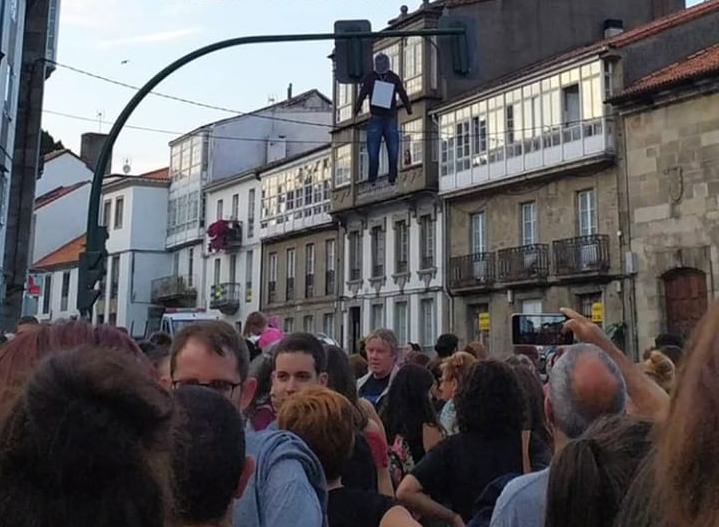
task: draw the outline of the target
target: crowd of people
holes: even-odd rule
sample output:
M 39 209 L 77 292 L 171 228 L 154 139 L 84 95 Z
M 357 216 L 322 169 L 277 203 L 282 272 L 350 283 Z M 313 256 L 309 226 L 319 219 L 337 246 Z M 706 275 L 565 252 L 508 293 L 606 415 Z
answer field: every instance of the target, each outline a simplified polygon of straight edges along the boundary
M 567 308 L 565 328 L 578 343 L 553 350 L 551 359 L 540 365 L 536 353 L 489 354 L 480 341 L 460 347 L 456 335 L 441 335 L 431 355 L 413 343 L 399 343 L 393 331 L 378 327 L 362 340 L 359 353 L 350 355 L 334 343 L 309 333 L 283 334 L 263 313 L 254 313 L 243 334 L 222 321 L 202 321 L 187 326 L 173 337 L 160 333 L 139 344 L 118 328 L 73 319 L 46 324 L 25 320 L 0 350 L 0 524 L 16 527 L 111 526 L 298 527 L 646 527 L 702 527 L 714 525 L 719 514 L 713 483 L 719 478 L 714 449 L 719 433 L 714 417 L 719 414 L 717 388 L 719 304 L 710 309 L 687 344 L 662 336 L 638 364 L 629 360 L 594 323 Z

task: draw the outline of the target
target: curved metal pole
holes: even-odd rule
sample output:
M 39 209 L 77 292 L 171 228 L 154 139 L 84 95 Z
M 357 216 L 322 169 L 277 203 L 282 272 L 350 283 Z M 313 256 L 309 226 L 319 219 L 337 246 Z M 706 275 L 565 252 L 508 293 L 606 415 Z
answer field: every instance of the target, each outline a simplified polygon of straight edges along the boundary
M 286 35 L 273 35 L 238 37 L 211 44 L 194 51 L 176 60 L 156 74 L 131 98 L 114 123 L 103 146 L 93 175 L 88 212 L 86 252 L 96 252 L 104 250 L 104 244 L 107 237 L 107 230 L 98 224 L 103 181 L 114 145 L 121 131 L 136 108 L 153 89 L 172 73 L 189 63 L 213 52 L 232 47 L 249 44 L 311 41 L 402 37 L 415 36 L 458 35 L 466 33 L 464 28 L 448 28 L 446 29 L 422 29 L 401 31 L 357 32 L 336 34 L 332 33 Z M 79 287 L 84 287 L 82 278 L 79 282 Z M 84 272 L 81 259 L 80 273 Z

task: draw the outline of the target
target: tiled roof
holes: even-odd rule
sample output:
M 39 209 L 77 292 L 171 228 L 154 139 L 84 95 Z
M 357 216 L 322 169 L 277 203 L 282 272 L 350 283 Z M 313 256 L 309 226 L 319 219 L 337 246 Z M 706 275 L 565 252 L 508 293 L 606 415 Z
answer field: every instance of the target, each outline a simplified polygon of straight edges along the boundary
M 676 84 L 680 82 L 706 76 L 712 74 L 719 74 L 719 43 L 692 55 L 683 60 L 656 71 L 632 84 L 610 101 L 617 102 L 642 94 L 659 90 Z
M 49 204 L 64 196 L 69 194 L 78 189 L 90 183 L 90 181 L 82 181 L 69 186 L 60 186 L 36 198 L 34 209 L 36 210 Z
M 165 168 L 158 169 L 144 173 L 140 174 L 139 177 L 151 179 L 162 179 L 164 180 L 169 179 L 169 167 L 163 167 Z
M 84 251 L 86 243 L 86 234 L 82 235 L 71 241 L 45 256 L 33 264 L 32 269 L 41 269 L 70 264 L 78 262 L 80 253 Z

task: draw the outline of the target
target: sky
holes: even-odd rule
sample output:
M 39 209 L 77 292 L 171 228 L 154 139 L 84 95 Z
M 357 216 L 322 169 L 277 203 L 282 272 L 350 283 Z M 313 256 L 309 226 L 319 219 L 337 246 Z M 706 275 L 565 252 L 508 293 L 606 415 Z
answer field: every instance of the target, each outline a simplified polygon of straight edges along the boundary
M 370 19 L 374 30 L 379 30 L 400 13 L 400 7 L 406 3 L 412 12 L 422 0 L 61 0 L 57 61 L 60 65 L 46 83 L 42 126 L 67 147 L 79 154 L 81 134 L 87 132 L 108 132 L 112 123 L 133 94 L 133 90 L 63 67 L 67 66 L 134 86 L 140 86 L 171 61 L 195 49 L 220 40 L 241 36 L 292 33 L 331 32 L 335 19 Z M 294 95 L 315 87 L 330 97 L 332 93 L 331 63 L 327 58 L 332 48 L 332 42 L 317 42 L 242 46 L 214 53 L 186 66 L 161 83 L 155 91 L 239 112 L 247 112 L 266 105 L 271 97 L 280 100 L 286 97 L 287 87 L 292 82 Z M 128 124 L 170 132 L 164 133 L 127 129 L 123 130 L 114 148 L 113 170 L 118 173 L 127 161 L 133 174 L 166 166 L 169 161 L 168 141 L 201 125 L 232 116 L 231 112 L 199 107 L 150 95 L 135 111 Z M 689 6 L 700 0 L 688 0 Z

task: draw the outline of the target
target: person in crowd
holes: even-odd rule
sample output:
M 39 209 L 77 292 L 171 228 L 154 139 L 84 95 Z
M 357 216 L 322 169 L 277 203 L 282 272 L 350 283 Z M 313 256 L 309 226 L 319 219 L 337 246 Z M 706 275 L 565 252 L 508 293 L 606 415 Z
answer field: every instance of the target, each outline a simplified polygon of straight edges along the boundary
M 235 501 L 233 508 L 233 524 L 237 527 L 288 527 L 296 525 L 297 518 L 302 517 L 304 526 L 319 527 L 325 525 L 324 512 L 326 505 L 326 494 L 322 472 L 315 456 L 298 437 L 286 432 L 273 430 L 247 431 L 247 454 L 255 460 L 255 470 L 241 498 Z M 171 350 L 171 371 L 173 388 L 190 385 L 211 388 L 226 397 L 242 412 L 247 408 L 256 391 L 256 380 L 249 377 L 249 354 L 244 341 L 232 326 L 220 321 L 203 321 L 186 326 L 175 337 Z
M 552 430 L 554 450 L 557 454 L 569 441 L 578 437 L 598 418 L 605 415 L 624 414 L 627 391 L 623 375 L 613 360 L 599 348 L 590 344 L 576 344 L 566 347 L 561 357 L 553 367 L 549 382 L 549 394 L 545 402 L 545 412 Z M 508 483 L 497 500 L 491 522 L 491 527 L 541 527 L 544 521 L 546 502 L 546 492 L 550 468 L 516 478 Z
M 356 380 L 358 380 L 368 374 L 368 364 L 365 358 L 358 354 L 353 354 L 349 356 L 350 364 L 354 373 Z
M 544 402 L 545 396 L 543 387 L 536 373 L 530 364 L 529 366 L 520 364 L 513 367 L 525 396 L 527 404 L 526 419 L 524 430 L 529 436 L 529 440 L 533 446 L 531 454 L 531 470 L 536 471 L 546 468 L 550 463 L 553 451 L 553 440 L 546 417 Z
M 36 366 L 0 428 L 0 524 L 16 527 L 66 527 L 83 526 L 106 527 L 163 527 L 170 523 L 173 501 L 169 464 L 176 419 L 174 405 L 170 394 L 153 379 L 145 366 L 127 354 L 117 353 L 110 349 L 82 347 L 68 351 L 50 352 L 43 346 L 46 358 Z
M 520 357 L 526 357 L 530 361 L 538 375 L 540 371 L 539 362 L 539 352 L 536 346 L 530 345 L 518 345 L 514 347 L 514 355 Z
M 395 504 L 392 499 L 375 491 L 352 489 L 343 485 L 342 470 L 352 451 L 355 432 L 353 422 L 357 411 L 350 402 L 341 394 L 320 386 L 312 386 L 290 397 L 281 408 L 278 417 L 278 423 L 280 428 L 289 430 L 301 437 L 318 457 L 324 472 L 329 493 L 328 516 L 329 527 L 420 527 L 407 510 Z
M 245 436 L 242 417 L 232 403 L 214 390 L 196 386 L 185 386 L 174 391 L 173 396 L 179 414 L 182 418 L 173 448 L 172 465 L 175 483 L 175 515 L 179 527 L 224 527 L 232 524 L 232 502 L 241 496 L 254 470 L 254 460 L 245 454 Z
M 40 324 L 37 318 L 33 316 L 22 316 L 16 323 L 14 331 L 15 335 L 19 334 L 36 329 Z
M 397 365 L 398 351 L 398 343 L 397 338 L 393 331 L 385 328 L 380 328 L 369 334 L 365 339 L 365 347 L 369 368 L 368 374 L 358 380 L 358 386 L 359 396 L 369 401 L 379 411 L 389 391 L 391 383 L 399 369 Z
M 283 338 L 276 347 L 273 354 L 272 389 L 274 396 L 273 403 L 277 413 L 290 396 L 310 386 L 326 386 L 328 381 L 327 364 L 327 354 L 321 342 L 311 333 L 294 333 Z M 347 486 L 363 489 L 378 489 L 378 479 L 370 445 L 362 433 L 360 423 L 363 413 L 358 413 L 356 421 L 356 435 L 352 454 L 343 472 Z
M 170 379 L 170 350 L 168 346 L 155 344 L 150 341 L 139 342 L 138 345 L 151 362 L 156 371 L 161 384 L 169 389 L 171 384 Z
M 478 341 L 472 341 L 465 347 L 464 351 L 469 353 L 475 356 L 479 360 L 485 360 L 490 357 L 486 347 L 482 342 Z
M 515 373 L 509 365 L 495 360 L 478 361 L 471 366 L 455 397 L 459 433 L 449 437 L 427 453 L 424 457 L 402 481 L 397 491 L 397 498 L 413 511 L 426 518 L 434 519 L 456 527 L 462 526 L 473 518 L 475 502 L 487 485 L 501 476 L 523 472 L 528 451 L 524 453 L 522 435 L 526 402 Z
M 651 350 L 642 364 L 645 374 L 660 386 L 670 395 L 675 385 L 676 369 L 674 364 L 665 354 L 658 350 Z
M 4 346 L 0 355 L 0 418 L 42 358 L 50 354 L 83 346 L 98 346 L 131 356 L 157 378 L 154 369 L 148 359 L 142 352 L 135 341 L 127 335 L 108 325 L 100 325 L 94 326 L 84 320 L 59 320 L 51 324 L 38 325 L 34 331 L 21 332 Z
M 380 493 L 394 497 L 394 491 L 390 477 L 389 470 L 388 448 L 385 431 L 382 422 L 373 406 L 367 401 L 358 397 L 356 382 L 346 353 L 337 346 L 326 345 L 328 381 L 328 387 L 346 397 L 358 411 L 358 430 L 362 431 L 370 449 L 377 476 L 377 489 Z M 342 473 L 346 473 L 353 468 L 349 465 Z
M 545 527 L 612 527 L 625 497 L 643 461 L 651 448 L 651 436 L 652 422 L 621 415 L 600 417 L 578 438 L 567 443 L 553 462 L 548 482 Z
M 395 453 L 408 462 L 408 468 L 420 462 L 427 452 L 444 438 L 444 432 L 431 402 L 430 391 L 434 381 L 432 375 L 426 368 L 413 364 L 407 364 L 399 370 L 390 388 L 386 403 L 379 414 L 382 418 L 389 443 Z M 397 474 L 398 467 L 396 463 L 391 470 L 396 485 L 404 474 Z
M 439 387 L 439 396 L 445 403 L 440 414 L 440 423 L 448 435 L 452 435 L 458 432 L 456 425 L 456 412 L 454 398 L 458 390 L 464 376 L 469 369 L 477 360 L 475 356 L 466 352 L 456 352 L 449 357 L 442 360 L 441 367 L 441 377 Z
M 446 358 L 450 356 L 458 350 L 458 346 L 459 342 L 457 336 L 453 334 L 443 334 L 438 337 L 434 348 L 436 352 L 438 357 L 442 359 Z
M 268 346 L 282 339 L 283 335 L 279 328 L 270 326 L 267 317 L 259 311 L 250 313 L 247 317 L 245 324 L 245 337 L 250 339 L 257 345 L 260 350 L 264 350 Z
M 271 351 L 269 351 L 256 356 L 251 362 L 249 368 L 249 377 L 256 380 L 257 386 L 252 400 L 245 411 L 249 425 L 253 431 L 260 431 L 265 429 L 275 420 L 276 416 L 270 395 L 272 384 L 272 356 Z
M 404 364 L 415 364 L 426 368 L 432 360 L 430 356 L 424 353 L 412 350 L 405 357 Z
M 677 367 L 679 367 L 682 361 L 683 355 L 683 350 L 685 343 L 683 338 L 677 335 L 666 333 L 660 333 L 655 339 L 654 349 L 657 349 L 669 357 L 673 364 Z M 643 359 L 647 359 L 646 355 Z
M 440 390 L 440 386 L 442 378 L 442 369 L 441 367 L 443 359 L 435 357 L 425 366 L 430 372 L 434 380 L 430 393 L 432 404 L 437 414 L 440 415 L 446 403 L 444 399 L 441 398 Z
M 169 348 L 172 343 L 172 338 L 167 332 L 158 331 L 151 334 L 148 340 L 153 344 L 157 346 Z

